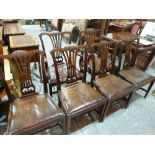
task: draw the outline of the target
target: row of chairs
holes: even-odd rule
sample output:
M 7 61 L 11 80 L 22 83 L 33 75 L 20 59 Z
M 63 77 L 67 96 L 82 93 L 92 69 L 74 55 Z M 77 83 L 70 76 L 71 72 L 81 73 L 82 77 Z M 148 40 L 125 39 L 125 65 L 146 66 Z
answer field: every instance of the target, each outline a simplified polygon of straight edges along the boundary
M 56 104 L 48 93 L 47 83 L 53 87 L 53 83 L 49 83 L 49 76 L 50 72 L 47 58 L 45 51 L 33 51 L 29 52 L 25 51 L 16 51 L 9 55 L 5 56 L 0 56 L 1 59 L 8 59 L 16 71 L 20 86 L 21 97 L 11 104 L 7 130 L 7 134 L 33 134 L 49 127 L 58 123 L 62 128 L 63 134 L 69 134 L 70 132 L 71 120 L 75 117 L 89 112 L 100 107 L 101 108 L 99 121 L 103 121 L 109 108 L 110 104 L 117 100 L 122 99 L 126 101 L 125 109 L 127 108 L 132 95 L 146 84 L 150 84 L 145 96 L 146 97 L 154 82 L 155 78 L 146 73 L 132 67 L 130 67 L 130 58 L 132 51 L 132 43 L 126 43 L 125 61 L 124 66 L 118 73 L 115 73 L 116 46 L 111 42 L 105 41 L 98 41 L 94 43 L 96 40 L 92 34 L 85 32 L 85 38 L 87 42 L 85 45 L 71 46 L 62 48 L 56 45 L 50 53 L 53 60 L 53 65 L 55 76 L 55 87 L 56 85 L 59 98 L 59 105 Z M 41 71 L 40 74 L 43 83 L 44 93 L 40 94 L 36 93 L 34 85 L 31 76 L 31 71 L 30 66 L 31 62 L 38 62 Z M 87 71 L 91 70 L 91 85 L 87 83 L 86 79 Z M 96 71 L 96 58 L 100 61 L 99 70 Z M 56 39 L 54 40 L 58 40 L 57 33 L 60 37 L 60 32 L 56 33 L 52 33 Z M 60 66 L 63 66 L 63 72 L 66 74 L 62 76 Z M 80 69 L 78 66 L 78 57 L 80 57 Z M 110 54 L 110 66 L 109 68 L 108 55 Z M 95 57 L 98 50 L 99 56 Z M 52 95 L 51 90 L 50 93 Z

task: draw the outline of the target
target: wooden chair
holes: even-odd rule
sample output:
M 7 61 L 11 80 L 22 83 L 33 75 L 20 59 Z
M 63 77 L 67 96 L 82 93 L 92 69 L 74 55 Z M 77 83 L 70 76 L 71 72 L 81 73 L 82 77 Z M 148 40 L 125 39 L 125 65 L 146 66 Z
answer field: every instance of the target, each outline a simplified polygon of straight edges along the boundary
M 108 42 L 102 41 L 99 43 L 95 43 L 91 45 L 92 50 L 96 47 L 98 47 L 101 51 L 101 58 L 100 69 L 97 73 L 95 70 L 95 63 L 93 63 L 93 70 L 92 72 L 93 84 L 96 88 L 99 91 L 105 96 L 107 97 L 108 101 L 108 102 L 105 109 L 102 112 L 102 116 L 101 120 L 104 120 L 104 118 L 106 115 L 110 105 L 111 105 L 111 103 L 119 99 L 124 99 L 126 102 L 125 108 L 127 108 L 132 95 L 134 91 L 134 86 L 117 76 L 113 74 L 110 74 L 110 73 L 107 66 L 107 59 L 109 51 L 112 45 L 112 42 Z M 113 59 L 113 66 L 115 63 L 115 56 L 116 54 L 114 54 Z M 116 53 L 116 51 L 114 52 Z
M 131 33 L 140 35 L 142 27 L 140 22 L 135 22 L 132 27 L 131 32 Z
M 81 39 L 82 41 L 82 36 L 84 37 L 83 39 L 84 41 L 84 45 L 85 43 L 88 47 L 89 48 L 93 43 L 97 43 L 101 41 L 101 31 L 102 33 L 101 29 L 88 29 L 90 30 L 82 31 L 81 32 Z M 92 50 L 88 50 L 88 72 L 91 74 L 93 66 L 93 61 L 95 61 L 95 68 L 96 66 L 95 70 L 97 73 L 100 69 L 101 62 L 100 53 L 100 49 L 98 47 L 94 47 L 93 52 Z M 111 60 L 112 58 L 113 52 L 115 49 L 115 45 L 113 48 L 111 45 L 111 48 L 109 50 L 111 54 Z M 111 66 L 111 65 L 109 62 L 109 70 Z M 81 59 L 81 63 L 82 65 L 82 61 Z M 117 70 L 116 67 L 115 70 Z M 112 67 L 111 69 L 113 70 Z
M 0 81 L 1 85 L 0 94 L 0 127 L 5 125 L 5 123 L 1 121 L 5 121 L 6 117 L 7 119 L 10 103 L 14 102 L 13 101 L 13 98 L 9 90 L 9 88 L 6 81 L 4 77 L 4 75 L 1 68 L 0 69 Z M 8 99 L 6 100 L 1 100 L 2 91 L 4 91 L 5 89 L 6 94 Z M 2 88 L 3 86 L 3 90 Z
M 45 43 L 43 37 L 44 36 L 48 36 L 50 38 L 53 48 L 61 48 L 62 44 L 62 40 L 68 35 L 68 41 L 70 44 L 70 34 L 72 33 L 68 32 L 64 32 L 54 31 L 52 32 L 44 32 L 39 34 L 39 38 L 40 38 L 43 50 L 46 51 Z
M 85 45 L 90 44 L 95 42 L 99 42 L 101 38 L 100 38 L 102 31 L 101 29 L 87 28 L 89 29 L 84 30 L 80 32 L 78 45 L 87 44 Z
M 144 97 L 146 98 L 149 92 L 152 87 L 155 80 L 155 77 L 152 76 L 141 70 L 135 68 L 134 65 L 135 60 L 133 59 L 135 59 L 134 54 L 136 51 L 138 47 L 138 42 L 136 45 L 132 45 L 135 43 L 131 42 L 128 42 L 128 40 L 125 44 L 125 50 L 126 48 L 125 55 L 125 60 L 123 65 L 123 69 L 119 72 L 119 74 L 121 77 L 135 86 L 136 90 L 141 89 L 146 92 L 145 96 Z M 149 84 L 149 86 L 147 90 L 143 88 L 142 87 L 148 84 Z M 134 47 L 136 48 L 133 48 Z
M 102 34 L 105 35 L 109 32 L 110 19 L 103 19 L 102 22 Z
M 94 43 L 90 46 L 89 50 L 90 56 L 89 54 L 88 63 L 88 72 L 92 75 L 91 78 L 91 83 L 92 83 L 95 77 L 93 76 L 98 75 L 100 74 L 101 66 L 102 68 L 102 63 L 106 64 L 108 74 L 109 73 L 114 74 L 117 69 L 116 68 L 115 62 L 116 56 L 116 54 L 117 44 L 114 45 L 113 42 L 103 41 L 105 40 L 101 41 L 101 43 L 106 45 L 107 43 L 108 47 L 108 52 L 106 53 L 107 55 L 106 60 L 102 60 L 103 58 L 103 49 L 98 46 L 98 43 L 96 47 Z M 95 51 L 97 47 L 99 52 L 99 56 L 97 56 L 95 52 Z M 93 48 L 91 46 L 94 45 Z M 106 62 L 103 62 L 104 61 Z
M 6 92 L 7 97 L 8 95 L 8 100 L 3 102 L 7 102 L 11 103 L 13 100 L 12 96 L 9 90 L 9 88 L 6 81 L 4 77 L 4 75 L 1 68 L 0 66 L 0 81 L 1 81 Z M 2 102 L 0 97 L 0 99 L 1 104 Z
M 101 36 L 102 30 L 100 29 L 89 28 L 80 32 L 78 45 L 80 45 L 85 44 L 88 48 L 92 43 L 99 42 L 100 42 L 101 38 Z M 83 55 L 82 50 L 80 54 L 79 52 L 80 59 L 79 63 L 80 67 L 81 72 L 82 71 L 84 63 L 83 62 Z M 97 48 L 92 52 L 94 52 L 97 54 L 95 55 L 97 59 L 95 60 L 98 60 L 99 54 L 99 52 Z M 88 63 L 90 59 L 91 61 L 91 54 L 89 50 L 88 51 L 88 61 L 87 59 Z M 89 74 L 90 72 L 90 68 L 88 68 Z
M 61 102 L 61 106 L 64 110 L 66 114 L 67 118 L 67 133 L 69 134 L 70 131 L 71 119 L 78 116 L 89 112 L 99 107 L 103 107 L 103 110 L 107 101 L 106 98 L 97 91 L 90 86 L 91 85 L 86 84 L 86 78 L 87 58 L 87 53 L 86 46 L 82 45 L 80 46 L 73 46 L 62 48 L 53 49 L 51 52 L 53 58 L 56 74 L 58 86 L 59 93 L 60 100 Z M 60 80 L 60 75 L 58 71 L 58 65 L 56 61 L 56 56 L 58 52 L 59 52 L 63 55 L 65 62 L 67 70 L 67 74 L 66 83 L 68 83 L 64 86 L 61 85 Z M 84 63 L 83 78 L 81 83 L 78 79 L 77 69 L 77 60 L 78 52 L 80 52 L 83 51 L 84 61 Z
M 53 91 L 53 87 L 57 85 L 57 83 L 53 63 L 52 61 L 52 65 L 49 65 L 49 63 L 51 62 L 47 61 L 47 57 L 50 56 L 47 54 L 49 54 L 52 48 L 61 48 L 62 46 L 62 42 L 65 36 L 68 35 L 69 35 L 69 44 L 71 43 L 70 41 L 70 37 L 71 33 L 69 32 L 62 32 L 56 31 L 58 32 L 54 32 L 50 33 L 46 32 L 39 34 L 40 40 L 41 40 L 42 48 L 45 53 L 44 52 L 45 56 L 45 63 L 46 73 L 48 77 L 48 79 L 50 94 L 51 96 L 56 93 L 57 93 L 57 91 Z M 59 65 L 59 69 L 61 76 L 62 77 L 66 77 L 67 74 L 66 74 L 64 67 L 64 63 L 62 55 L 58 53 L 57 58 L 56 56 L 56 61 Z M 45 41 L 43 38 L 45 36 L 46 36 L 50 38 L 51 42 L 53 47 L 51 47 L 50 51 L 48 51 L 46 50 Z
M 131 33 L 135 34 L 139 34 L 140 30 L 140 25 L 138 24 L 134 24 L 131 30 Z
M 0 56 L 2 57 L 0 58 L 8 59 L 10 63 L 14 68 L 19 78 L 20 89 L 21 95 L 19 99 L 17 99 L 11 104 L 9 117 L 8 119 L 7 134 L 33 134 L 40 131 L 50 127 L 59 123 L 62 125 L 63 135 L 65 132 L 65 115 L 62 111 L 54 102 L 52 98 L 48 95 L 47 90 L 47 81 L 45 76 L 44 57 L 44 52 L 38 50 L 34 51 L 30 51 L 30 52 L 18 50 L 9 55 Z M 34 59 L 40 61 L 41 72 L 42 74 L 41 76 L 43 80 L 43 85 L 44 93 L 42 94 L 37 93 L 31 77 L 30 63 L 33 62 Z

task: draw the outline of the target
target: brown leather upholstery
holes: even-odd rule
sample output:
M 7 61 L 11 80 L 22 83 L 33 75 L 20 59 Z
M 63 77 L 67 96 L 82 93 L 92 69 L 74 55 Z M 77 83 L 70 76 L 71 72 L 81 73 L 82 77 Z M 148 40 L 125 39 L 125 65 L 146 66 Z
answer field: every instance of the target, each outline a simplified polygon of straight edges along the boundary
M 23 130 L 24 132 L 27 131 L 32 130 L 34 126 L 39 126 L 39 130 L 47 124 L 51 124 L 49 123 L 58 118 L 64 117 L 64 115 L 62 111 L 58 108 L 52 100 L 50 96 L 47 95 L 49 94 L 41 94 L 43 95 L 39 95 L 33 96 L 28 98 L 20 99 L 15 100 L 11 107 L 10 113 L 9 117 L 7 134 L 22 134 Z
M 68 114 L 74 113 L 74 112 L 88 108 L 89 108 L 94 105 L 98 102 L 103 101 L 103 100 L 106 101 L 106 98 L 103 96 L 97 91 L 87 84 L 85 83 L 80 82 L 80 83 L 66 87 L 62 88 L 61 95 L 61 97 L 63 101 L 63 106 L 65 110 Z
M 119 72 L 120 77 L 121 76 L 131 83 L 135 85 L 137 85 L 147 81 L 148 82 L 153 80 L 154 78 L 155 80 L 155 77 L 154 77 L 150 75 L 145 72 L 142 71 L 135 68 L 127 68 L 129 69 L 124 69 Z
M 131 92 L 132 88 L 133 90 L 133 85 L 132 85 L 129 83 L 121 79 L 121 78 L 111 74 L 103 77 L 96 77 L 95 81 L 94 82 L 94 83 L 105 96 L 109 99 L 115 98 L 117 95 L 117 98 L 122 95 L 128 92 Z

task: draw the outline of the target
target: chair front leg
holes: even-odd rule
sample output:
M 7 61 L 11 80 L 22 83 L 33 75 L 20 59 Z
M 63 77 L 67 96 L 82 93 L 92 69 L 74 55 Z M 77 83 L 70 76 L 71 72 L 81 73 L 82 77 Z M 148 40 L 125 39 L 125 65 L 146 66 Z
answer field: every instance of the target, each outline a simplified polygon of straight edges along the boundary
M 67 118 L 63 119 L 62 124 L 62 134 L 65 135 L 67 134 L 66 125 L 66 119 Z
M 128 108 L 132 97 L 135 93 L 135 91 L 130 93 L 128 98 L 126 102 L 125 109 L 127 109 Z
M 52 98 L 53 93 L 52 88 L 52 84 L 49 84 L 49 89 L 50 95 Z
M 106 104 L 105 103 L 101 112 L 100 119 L 99 117 L 99 122 L 103 122 L 105 117 L 107 114 L 110 104 L 109 100 Z

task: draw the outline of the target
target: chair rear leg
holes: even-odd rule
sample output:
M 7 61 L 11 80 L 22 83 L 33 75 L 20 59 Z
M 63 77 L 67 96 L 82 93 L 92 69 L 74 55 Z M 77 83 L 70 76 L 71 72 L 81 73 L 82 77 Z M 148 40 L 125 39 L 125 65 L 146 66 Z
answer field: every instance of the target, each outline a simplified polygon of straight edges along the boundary
M 49 85 L 49 90 L 51 98 L 53 94 L 52 88 L 52 85 L 50 83 Z
M 60 98 L 58 94 L 57 96 L 58 98 L 58 105 L 61 109 L 62 107 L 62 103 Z
M 62 124 L 62 134 L 65 135 L 67 134 L 66 125 L 66 119 L 63 119 Z
M 146 98 L 153 85 L 155 81 L 152 81 L 149 86 L 147 91 L 144 97 L 145 98 Z
M 105 103 L 101 112 L 100 119 L 99 117 L 99 122 L 103 122 L 105 117 L 107 114 L 110 104 L 109 100 L 106 104 Z

